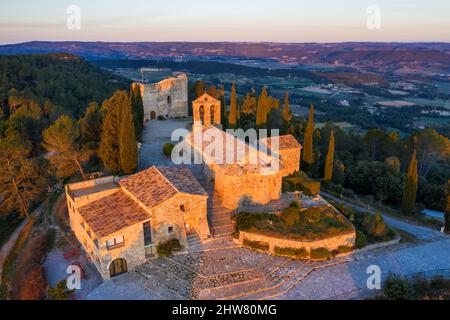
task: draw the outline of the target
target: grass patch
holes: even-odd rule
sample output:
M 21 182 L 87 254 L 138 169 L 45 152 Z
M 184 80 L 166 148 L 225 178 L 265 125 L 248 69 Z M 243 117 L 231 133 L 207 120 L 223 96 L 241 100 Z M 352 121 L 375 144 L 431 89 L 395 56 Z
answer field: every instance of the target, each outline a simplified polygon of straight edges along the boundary
M 328 260 L 334 258 L 334 253 L 329 250 L 326 248 L 317 248 L 311 250 L 310 255 L 311 259 L 318 260 Z

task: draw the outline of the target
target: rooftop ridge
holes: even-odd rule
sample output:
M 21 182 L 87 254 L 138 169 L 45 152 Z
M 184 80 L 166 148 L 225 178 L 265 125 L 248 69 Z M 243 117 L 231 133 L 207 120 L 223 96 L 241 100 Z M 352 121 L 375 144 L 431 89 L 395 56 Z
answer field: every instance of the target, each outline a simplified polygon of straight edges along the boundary
M 156 170 L 169 184 L 177 193 L 182 193 L 178 188 L 174 186 L 166 176 L 155 166 L 152 167 L 156 169 Z

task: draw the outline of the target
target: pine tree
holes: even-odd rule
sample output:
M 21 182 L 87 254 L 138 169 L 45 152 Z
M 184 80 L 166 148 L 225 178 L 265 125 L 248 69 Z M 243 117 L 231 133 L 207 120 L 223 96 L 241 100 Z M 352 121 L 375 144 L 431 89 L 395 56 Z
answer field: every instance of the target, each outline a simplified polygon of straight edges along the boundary
M 131 104 L 125 104 L 122 109 L 121 116 L 121 120 L 119 136 L 119 154 L 122 171 L 126 174 L 132 173 L 136 170 L 137 166 L 138 157 L 137 152 L 137 145 L 134 126 L 133 119 L 133 115 L 131 107 Z
M 98 148 L 100 140 L 102 121 L 102 113 L 97 103 L 92 101 L 89 105 L 84 115 L 80 120 L 81 134 L 81 143 L 90 149 L 95 150 Z
M 55 121 L 56 122 L 43 131 L 43 145 L 51 154 L 49 158 L 50 163 L 56 167 L 58 177 L 69 177 L 79 172 L 82 178 L 86 179 L 83 163 L 89 159 L 93 151 L 86 147 L 81 145 L 80 140 L 81 133 L 79 124 L 68 116 L 67 115 L 63 115 Z
M 119 154 L 119 136 L 121 120 L 121 112 L 126 105 L 131 103 L 130 102 L 128 95 L 125 91 L 116 91 L 113 96 L 103 102 L 101 109 L 104 115 L 99 150 L 99 155 L 106 169 L 111 172 L 121 172 L 121 166 Z
M 403 192 L 402 205 L 402 210 L 404 214 L 411 214 L 413 211 L 415 206 L 416 198 L 418 187 L 418 166 L 416 154 L 416 150 L 414 150 L 408 169 L 404 188 Z
M 235 84 L 233 80 L 232 85 L 232 87 L 230 101 L 230 110 L 228 116 L 228 128 L 233 129 L 237 128 L 236 127 L 237 121 L 237 113 L 238 111 L 237 108 L 236 93 Z
M 333 130 L 331 130 L 330 137 L 328 152 L 326 158 L 325 166 L 324 179 L 325 182 L 331 182 L 333 172 L 334 160 L 334 151 L 335 147 L 334 134 Z
M 314 163 L 313 144 L 314 122 L 314 107 L 312 103 L 311 106 L 308 121 L 305 131 L 304 136 L 304 154 L 303 159 L 306 164 L 311 165 Z
M 256 117 L 256 125 L 257 129 L 267 128 L 268 107 L 267 105 L 268 99 L 267 91 L 266 87 L 263 87 L 261 94 L 259 97 L 258 102 Z

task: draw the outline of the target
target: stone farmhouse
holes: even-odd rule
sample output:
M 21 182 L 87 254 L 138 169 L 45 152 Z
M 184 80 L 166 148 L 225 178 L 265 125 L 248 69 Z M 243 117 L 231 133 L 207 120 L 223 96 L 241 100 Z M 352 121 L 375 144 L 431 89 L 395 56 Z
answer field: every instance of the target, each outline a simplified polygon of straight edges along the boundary
M 71 227 L 76 236 L 104 279 L 123 273 L 129 269 L 143 263 L 147 257 L 153 256 L 156 252 L 155 246 L 160 243 L 172 238 L 178 239 L 183 246 L 187 245 L 187 234 L 195 232 L 203 239 L 210 237 L 210 232 L 207 219 L 207 193 L 193 176 L 189 169 L 182 167 L 152 167 L 134 175 L 121 179 L 114 177 L 109 177 L 66 185 L 66 194 Z
M 104 279 L 118 275 L 141 264 L 156 254 L 156 245 L 174 238 L 179 240 L 182 246 L 188 247 L 187 235 L 197 234 L 202 242 L 215 236 L 215 227 L 208 222 L 208 201 L 209 195 L 187 167 L 183 166 L 153 167 L 124 178 L 109 177 L 66 185 L 66 194 L 71 228 Z M 248 204 L 264 205 L 282 197 L 282 178 L 299 170 L 301 146 L 294 137 L 289 135 L 279 137 L 275 140 L 279 146 L 277 153 L 260 150 L 251 145 L 220 129 L 220 102 L 206 94 L 193 102 L 194 123 L 193 130 L 181 143 L 188 147 L 205 160 L 202 169 L 207 185 L 213 185 L 213 194 L 219 196 L 223 207 L 233 210 Z M 204 141 L 198 145 L 195 140 L 196 134 L 206 132 L 222 139 L 224 152 L 223 157 L 234 156 L 233 161 L 218 161 L 217 156 L 211 157 L 208 153 L 208 144 Z M 275 138 L 268 138 L 258 141 L 269 150 L 273 148 Z M 237 154 L 238 146 L 245 151 L 244 156 L 239 159 Z M 272 167 L 273 163 L 278 164 L 276 168 Z
M 171 118 L 183 118 L 188 116 L 188 80 L 186 74 L 180 74 L 174 77 L 169 78 L 157 83 L 152 84 L 140 83 L 134 83 L 133 85 L 140 86 L 144 107 L 144 119 L 145 121 L 157 119 L 158 117 Z

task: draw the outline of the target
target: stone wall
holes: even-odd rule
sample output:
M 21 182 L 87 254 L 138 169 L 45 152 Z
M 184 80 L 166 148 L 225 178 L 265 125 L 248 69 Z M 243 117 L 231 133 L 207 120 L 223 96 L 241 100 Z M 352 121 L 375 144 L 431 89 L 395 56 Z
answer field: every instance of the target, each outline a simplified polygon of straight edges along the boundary
M 188 117 L 188 80 L 186 74 L 181 74 L 176 77 L 167 79 L 155 84 L 136 84 L 140 86 L 144 107 L 144 120 L 150 120 L 154 114 L 155 117 L 162 116 L 168 118 L 173 118 Z
M 236 209 L 248 203 L 254 203 L 263 205 L 280 198 L 282 189 L 282 180 L 280 174 L 268 175 L 262 175 L 257 173 L 247 172 L 240 175 L 229 175 L 224 167 L 216 166 L 214 173 L 214 177 L 215 191 L 222 197 L 222 205 L 229 209 Z
M 282 176 L 285 177 L 290 175 L 300 170 L 300 163 L 301 149 L 299 148 L 297 149 L 292 149 L 280 150 L 279 153 L 280 157 L 280 161 L 282 168 L 281 173 L 282 171 Z
M 187 234 L 195 232 L 199 235 L 201 239 L 208 239 L 211 235 L 210 230 L 207 218 L 207 204 L 208 196 L 195 195 L 191 195 L 179 194 L 180 202 L 184 207 L 185 210 L 184 215 L 184 220 Z
M 269 249 L 270 253 L 275 254 L 275 247 L 299 249 L 303 248 L 309 252 L 314 249 L 322 248 L 326 248 L 330 251 L 337 250 L 341 246 L 345 246 L 354 247 L 355 243 L 356 236 L 356 232 L 353 232 L 324 239 L 318 240 L 296 240 L 279 238 L 253 233 L 246 231 L 240 231 L 239 241 L 240 245 L 244 243 L 244 240 L 251 241 L 255 241 L 264 243 L 269 244 Z

